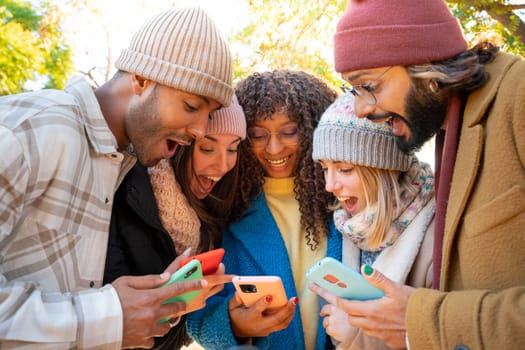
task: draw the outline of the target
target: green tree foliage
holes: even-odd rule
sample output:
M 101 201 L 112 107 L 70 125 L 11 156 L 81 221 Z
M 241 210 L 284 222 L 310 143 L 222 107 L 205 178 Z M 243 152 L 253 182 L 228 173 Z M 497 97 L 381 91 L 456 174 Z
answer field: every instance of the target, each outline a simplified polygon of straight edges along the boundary
M 37 80 L 47 88 L 62 88 L 69 74 L 73 71 L 72 54 L 70 47 L 64 41 L 60 27 L 60 13 L 57 8 L 48 3 L 42 3 L 39 7 L 32 2 L 17 0 L 0 0 L 0 95 L 22 92 L 27 82 Z
M 236 80 L 256 71 L 281 68 L 305 70 L 324 78 L 334 86 L 339 86 L 341 82 L 339 75 L 333 71 L 333 38 L 336 24 L 347 4 L 347 0 L 246 0 L 248 7 L 245 25 L 234 31 L 230 39 L 234 56 L 234 74 Z M 447 3 L 454 14 L 460 21 L 466 35 L 472 45 L 478 41 L 481 34 L 499 38 L 497 42 L 504 51 L 525 55 L 525 24 L 517 14 L 519 10 L 525 11 L 525 1 L 511 0 L 448 0 Z
M 336 0 L 332 1 L 320 0 L 248 0 L 247 25 L 234 31 L 233 35 L 230 39 L 234 56 L 234 79 L 237 80 L 254 72 L 272 69 L 282 69 L 303 70 L 324 78 L 334 85 L 339 85 L 342 80 L 333 72 L 333 59 L 332 42 L 336 21 L 346 6 L 346 0 Z
M 448 0 L 447 2 L 454 14 L 460 21 L 466 35 L 472 45 L 476 43 L 479 39 L 487 36 L 496 41 L 501 46 L 502 50 L 520 55 L 525 56 L 525 24 L 522 18 L 525 18 L 525 1 L 493 0 Z M 518 16 L 521 10 L 522 17 Z

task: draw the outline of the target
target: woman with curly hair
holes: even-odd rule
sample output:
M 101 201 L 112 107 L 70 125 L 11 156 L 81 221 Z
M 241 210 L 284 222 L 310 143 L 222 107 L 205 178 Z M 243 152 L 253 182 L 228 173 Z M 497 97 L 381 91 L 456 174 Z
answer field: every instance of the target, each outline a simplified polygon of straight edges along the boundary
M 236 92 L 247 119 L 248 141 L 240 145 L 246 152 L 240 163 L 240 184 L 233 212 L 238 220 L 227 227 L 222 241 L 226 252 L 224 259 L 227 273 L 239 275 L 275 275 L 281 277 L 289 300 L 285 306 L 272 309 L 272 295 L 265 296 L 252 306 L 246 308 L 235 295 L 234 286 L 226 285 L 224 290 L 207 301 L 207 307 L 189 316 L 187 325 L 190 335 L 207 349 L 224 349 L 239 344 L 250 343 L 262 349 L 323 349 L 332 347 L 319 319 L 320 306 L 316 295 L 309 290 L 305 275 L 308 268 L 326 255 L 341 260 L 341 238 L 333 226 L 328 206 L 335 198 L 324 190 L 324 178 L 320 166 L 312 161 L 312 142 L 313 132 L 323 112 L 337 97 L 336 93 L 318 78 L 304 72 L 281 70 L 251 74 L 237 85 Z

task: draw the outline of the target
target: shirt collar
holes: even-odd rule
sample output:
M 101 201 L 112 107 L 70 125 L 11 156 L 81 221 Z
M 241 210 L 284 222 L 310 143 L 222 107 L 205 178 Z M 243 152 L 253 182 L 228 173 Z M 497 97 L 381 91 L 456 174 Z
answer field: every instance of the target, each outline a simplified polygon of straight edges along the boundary
M 96 153 L 102 154 L 113 153 L 117 151 L 118 145 L 115 137 L 112 133 L 102 113 L 94 92 L 94 88 L 85 77 L 78 75 L 74 75 L 68 82 L 64 91 L 74 96 L 80 107 L 80 116 L 84 123 L 84 127 L 89 141 Z

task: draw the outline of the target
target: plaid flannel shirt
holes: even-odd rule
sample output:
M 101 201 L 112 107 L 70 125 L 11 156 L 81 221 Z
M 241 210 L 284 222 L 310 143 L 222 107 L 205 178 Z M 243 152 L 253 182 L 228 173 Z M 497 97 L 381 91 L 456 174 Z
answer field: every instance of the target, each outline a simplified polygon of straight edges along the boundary
M 136 161 L 130 154 L 117 152 L 116 142 L 101 112 L 92 88 L 85 79 L 74 78 L 63 91 L 49 90 L 0 97 L 0 223 L 0 348 L 97 349 L 120 349 L 122 338 L 122 311 L 117 293 L 110 285 L 102 286 L 109 226 L 114 192 L 122 178 Z

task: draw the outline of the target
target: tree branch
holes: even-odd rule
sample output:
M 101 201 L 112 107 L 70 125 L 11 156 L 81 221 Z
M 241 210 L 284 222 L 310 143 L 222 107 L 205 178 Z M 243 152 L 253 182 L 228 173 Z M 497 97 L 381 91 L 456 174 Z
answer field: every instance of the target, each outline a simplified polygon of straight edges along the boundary
M 484 11 L 492 18 L 505 27 L 513 35 L 517 37 L 521 42 L 525 42 L 525 24 L 522 19 L 513 12 L 513 11 L 525 9 L 525 4 L 504 4 L 503 1 L 486 0 L 482 1 L 478 0 L 449 0 L 448 3 L 453 3 L 461 7 L 470 7 L 479 12 Z

